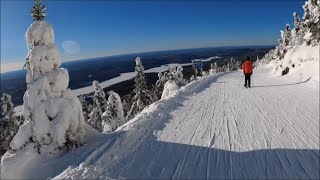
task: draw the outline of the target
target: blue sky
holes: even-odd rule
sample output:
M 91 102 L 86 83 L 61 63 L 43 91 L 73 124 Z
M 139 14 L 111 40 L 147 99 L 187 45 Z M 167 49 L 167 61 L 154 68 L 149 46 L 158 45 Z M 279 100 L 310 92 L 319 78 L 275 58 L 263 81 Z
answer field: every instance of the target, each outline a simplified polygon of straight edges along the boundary
M 160 50 L 189 48 L 223 46 L 246 45 L 275 45 L 280 35 L 280 30 L 284 28 L 286 23 L 294 23 L 292 14 L 295 10 L 302 17 L 302 6 L 305 1 L 287 0 L 271 0 L 255 1 L 251 0 L 211 1 L 171 1 L 167 0 L 153 1 L 105 1 L 99 0 L 91 1 L 87 0 L 55 1 L 43 1 L 48 4 L 46 21 L 54 26 L 56 44 L 60 49 L 64 61 L 71 60 L 135 52 L 142 52 Z M 23 62 L 27 52 L 27 48 L 24 35 L 33 20 L 29 13 L 34 1 L 1 1 L 1 64 Z

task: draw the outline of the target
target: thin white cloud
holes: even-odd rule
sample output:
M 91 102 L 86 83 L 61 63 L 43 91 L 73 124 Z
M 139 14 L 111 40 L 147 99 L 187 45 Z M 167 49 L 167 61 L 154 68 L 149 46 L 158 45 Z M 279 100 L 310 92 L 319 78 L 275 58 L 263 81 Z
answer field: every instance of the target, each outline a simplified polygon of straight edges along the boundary
M 9 63 L 7 64 L 1 64 L 1 68 L 0 69 L 1 69 L 1 73 L 3 73 L 11 71 L 19 70 L 23 69 L 23 63 Z
M 79 43 L 78 43 L 75 41 L 69 40 L 65 40 L 67 41 L 63 41 L 62 44 L 63 49 L 66 54 L 71 55 L 78 54 L 80 51 L 80 47 Z

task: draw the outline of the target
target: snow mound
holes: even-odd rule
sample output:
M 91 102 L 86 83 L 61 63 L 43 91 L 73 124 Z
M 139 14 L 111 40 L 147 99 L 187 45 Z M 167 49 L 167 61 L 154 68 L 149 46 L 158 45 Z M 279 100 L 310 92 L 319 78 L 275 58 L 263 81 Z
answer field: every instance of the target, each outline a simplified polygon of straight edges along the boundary
M 269 63 L 268 67 L 273 67 L 273 71 L 272 72 L 277 76 L 281 76 L 286 68 L 288 68 L 288 75 L 292 78 L 299 80 L 305 80 L 309 78 L 318 83 L 319 83 L 319 45 L 315 46 L 314 46 L 298 45 L 300 46 L 296 46 L 288 51 L 285 55 L 283 60 L 279 61 L 274 60 Z
M 176 83 L 175 81 L 171 80 L 170 80 L 166 82 L 164 86 L 164 89 L 162 94 L 161 99 L 164 99 L 172 96 L 179 88 L 179 87 Z
M 34 46 L 41 46 L 54 44 L 54 32 L 52 26 L 43 21 L 35 21 L 35 22 L 31 24 L 31 25 L 28 29 L 25 35 L 27 43 L 28 49 L 30 49 Z

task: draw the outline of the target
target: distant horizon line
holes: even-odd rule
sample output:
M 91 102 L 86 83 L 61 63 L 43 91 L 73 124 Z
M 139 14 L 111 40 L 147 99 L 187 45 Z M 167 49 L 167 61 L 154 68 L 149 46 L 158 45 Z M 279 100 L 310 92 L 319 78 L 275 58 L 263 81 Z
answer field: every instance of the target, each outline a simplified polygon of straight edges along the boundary
M 218 46 L 202 47 L 188 48 L 176 49 L 158 50 L 143 51 L 139 52 L 123 53 L 111 55 L 99 56 L 95 57 L 91 57 L 78 59 L 65 61 L 66 62 L 70 62 L 86 60 L 93 59 L 105 58 L 114 57 L 125 56 L 138 54 L 153 53 L 159 52 L 176 51 L 187 50 L 198 49 L 202 49 L 219 48 L 225 48 L 250 47 L 274 47 L 277 45 L 236 45 L 232 46 Z
M 230 46 L 217 46 L 203 47 L 187 48 L 177 49 L 157 50 L 143 51 L 139 52 L 123 53 L 111 55 L 105 55 L 99 56 L 93 57 L 95 56 L 90 57 L 86 57 L 70 60 L 62 60 L 62 63 L 70 63 L 78 61 L 83 61 L 92 59 L 109 58 L 113 57 L 126 56 L 138 54 L 155 53 L 159 52 L 174 51 L 190 50 L 197 49 L 201 49 L 220 48 L 243 48 L 248 47 L 246 48 L 259 47 L 273 47 L 277 45 L 232 45 Z M 24 62 L 13 62 L 11 63 L 2 64 L 1 62 L 0 74 L 21 70 L 23 70 L 23 68 L 22 66 Z M 3 67 L 6 66 L 8 67 Z

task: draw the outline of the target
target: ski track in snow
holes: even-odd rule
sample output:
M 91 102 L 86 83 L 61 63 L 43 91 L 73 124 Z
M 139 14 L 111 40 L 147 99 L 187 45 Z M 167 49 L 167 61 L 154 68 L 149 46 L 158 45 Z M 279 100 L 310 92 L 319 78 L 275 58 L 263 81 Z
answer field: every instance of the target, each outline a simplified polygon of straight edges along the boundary
M 112 135 L 105 135 L 104 144 L 97 150 L 90 148 L 93 152 L 84 161 L 85 163 L 77 167 L 69 168 L 55 178 L 70 178 L 74 177 L 89 178 L 91 173 L 100 178 L 111 178 L 148 179 L 152 178 L 177 179 L 224 179 L 228 178 L 245 179 L 281 179 L 319 179 L 320 157 L 319 144 L 319 87 L 308 83 L 294 84 L 297 82 L 270 77 L 266 70 L 257 69 L 253 76 L 253 88 L 249 89 L 244 88 L 242 84 L 238 85 L 243 73 L 236 72 L 213 75 L 192 83 L 171 98 L 152 104 L 149 111 L 146 111 L 120 128 Z

